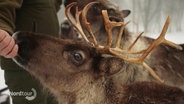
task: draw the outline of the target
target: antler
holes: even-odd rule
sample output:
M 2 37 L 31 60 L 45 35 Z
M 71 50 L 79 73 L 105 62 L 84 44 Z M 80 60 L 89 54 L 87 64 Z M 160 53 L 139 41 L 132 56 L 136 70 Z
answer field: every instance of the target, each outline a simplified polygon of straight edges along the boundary
M 136 44 L 137 40 L 140 38 L 143 33 L 143 32 L 139 34 L 135 41 L 131 44 L 127 50 L 122 50 L 120 47 L 120 42 L 122 38 L 123 31 L 129 22 L 125 23 L 125 24 L 122 22 L 118 22 L 110 21 L 109 18 L 108 14 L 106 10 L 102 10 L 102 14 L 104 19 L 104 23 L 107 34 L 107 42 L 105 46 L 103 46 L 99 45 L 90 27 L 90 23 L 87 21 L 86 17 L 88 9 L 94 4 L 98 3 L 96 2 L 92 2 L 87 5 L 86 5 L 82 11 L 83 12 L 77 10 L 79 9 L 76 6 L 76 14 L 75 18 L 76 22 L 72 21 L 71 17 L 70 19 L 68 12 L 69 13 L 72 6 L 76 5 L 76 3 L 73 3 L 66 7 L 66 14 L 69 20 L 72 24 L 81 34 L 85 41 L 85 42 L 89 43 L 89 41 L 85 35 L 81 25 L 80 22 L 79 18 L 82 12 L 82 20 L 85 28 L 89 34 L 92 41 L 92 45 L 100 52 L 104 54 L 109 54 L 115 56 L 124 60 L 125 61 L 141 65 L 147 69 L 153 77 L 161 82 L 164 82 L 153 70 L 151 67 L 144 62 L 145 59 L 153 49 L 161 44 L 165 44 L 180 50 L 182 50 L 182 47 L 176 44 L 165 39 L 165 37 L 170 21 L 170 17 L 167 18 L 166 22 L 162 31 L 159 37 L 155 40 L 153 42 L 148 48 L 143 50 L 137 51 L 131 51 L 132 47 Z M 112 42 L 112 29 L 116 27 L 121 27 L 119 32 L 115 48 L 111 48 Z M 123 55 L 126 54 L 141 54 L 139 57 L 135 58 L 130 58 L 126 56 Z
M 82 37 L 85 41 L 86 42 L 88 43 L 89 41 L 84 33 L 84 32 L 80 23 L 80 20 L 79 20 L 81 13 L 82 12 L 78 10 L 78 7 L 76 7 L 76 11 L 75 18 L 77 19 L 73 20 L 73 17 L 71 17 L 70 11 L 73 6 L 78 5 L 76 4 L 78 3 L 74 2 L 70 4 L 66 7 L 65 12 L 66 16 L 72 25 L 73 26 L 75 27 L 82 36 Z
M 115 49 L 111 48 L 109 50 L 111 54 L 112 52 L 112 55 L 114 55 L 128 62 L 133 62 L 131 63 L 139 64 L 146 68 L 154 78 L 155 78 L 161 82 L 164 82 L 153 70 L 151 67 L 144 62 L 145 59 L 154 48 L 163 43 L 164 44 L 168 45 L 177 49 L 182 50 L 182 47 L 176 44 L 165 39 L 165 37 L 170 21 L 170 17 L 168 17 L 165 24 L 163 29 L 159 37 L 145 50 L 141 50 L 140 52 L 142 53 L 141 57 L 137 58 L 128 58 L 124 56 L 120 53 L 118 52 L 122 52 L 125 50 L 121 50 L 119 44 L 118 46 L 117 44 Z M 128 49 L 127 51 L 128 53 L 128 51 L 132 53 L 130 50 L 135 44 L 140 37 L 143 33 L 141 33 Z M 106 11 L 102 11 L 102 12 L 104 16 L 104 17 L 108 15 Z M 106 19 L 105 17 L 104 19 Z M 106 20 L 105 22 L 107 22 Z M 135 53 L 137 53 L 136 51 Z

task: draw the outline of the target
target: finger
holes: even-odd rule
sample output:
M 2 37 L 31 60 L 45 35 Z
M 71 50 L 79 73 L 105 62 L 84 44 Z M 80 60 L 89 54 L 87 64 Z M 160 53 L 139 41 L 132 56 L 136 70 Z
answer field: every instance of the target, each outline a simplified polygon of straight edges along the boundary
M 10 42 L 7 47 L 6 47 L 1 51 L 1 55 L 5 56 L 9 53 L 11 52 L 9 51 L 13 51 L 12 50 L 15 45 L 15 42 L 13 38 L 12 38 Z
M 16 43 L 12 50 L 13 51 L 9 51 L 11 52 L 9 53 L 4 57 L 8 58 L 12 58 L 16 56 L 18 52 L 18 45 Z
M 8 35 L 5 31 L 1 30 L 0 31 L 0 42 Z
M 11 41 L 12 37 L 11 37 L 7 35 L 0 43 L 0 53 L 1 55 L 1 51 L 8 46 Z

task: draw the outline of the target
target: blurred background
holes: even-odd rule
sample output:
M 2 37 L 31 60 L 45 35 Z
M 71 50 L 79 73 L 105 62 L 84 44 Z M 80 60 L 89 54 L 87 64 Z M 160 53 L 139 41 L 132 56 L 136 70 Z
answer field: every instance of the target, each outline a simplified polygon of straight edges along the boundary
M 131 22 L 128 26 L 129 31 L 136 33 L 142 32 L 143 31 L 145 32 L 144 35 L 154 38 L 158 37 L 158 36 L 161 31 L 166 19 L 167 19 L 168 16 L 171 16 L 171 23 L 166 37 L 167 39 L 179 44 L 184 43 L 184 0 L 110 0 L 113 2 L 119 5 L 120 10 L 127 9 L 131 10 L 131 14 L 124 20 L 127 21 L 131 21 Z M 59 24 L 60 23 L 65 19 L 64 9 L 64 6 L 62 4 L 61 9 L 58 13 Z M 2 70 L 0 70 L 0 89 L 5 88 L 6 86 L 4 80 L 4 74 Z M 5 94 L 7 94 L 10 92 L 6 91 Z
M 132 12 L 129 18 L 132 22 L 133 23 L 131 29 L 133 29 L 133 31 L 139 31 L 152 32 L 156 32 L 161 31 L 163 25 L 167 17 L 167 16 L 171 16 L 171 24 L 169 30 L 169 32 L 179 32 L 184 31 L 184 0 L 113 0 L 118 3 L 116 4 L 121 4 L 120 7 L 120 9 L 130 9 Z

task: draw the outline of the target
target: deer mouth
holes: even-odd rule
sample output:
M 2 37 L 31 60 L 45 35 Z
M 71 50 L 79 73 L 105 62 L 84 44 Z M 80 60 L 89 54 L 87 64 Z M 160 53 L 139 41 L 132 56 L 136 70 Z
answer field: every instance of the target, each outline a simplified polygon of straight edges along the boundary
M 33 50 L 36 48 L 37 44 L 37 43 L 33 37 L 34 36 L 28 35 L 32 33 L 24 32 L 17 32 L 13 34 L 13 37 L 15 41 L 19 48 L 17 56 L 16 55 L 13 59 L 19 66 L 24 67 L 27 65 L 30 59 L 32 51 Z

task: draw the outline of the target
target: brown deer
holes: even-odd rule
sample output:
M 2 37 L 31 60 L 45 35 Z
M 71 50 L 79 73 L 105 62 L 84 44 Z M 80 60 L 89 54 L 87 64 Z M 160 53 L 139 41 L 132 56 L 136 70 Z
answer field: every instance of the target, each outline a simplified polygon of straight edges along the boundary
M 172 87 L 162 84 L 150 82 L 138 82 L 130 84 L 122 84 L 121 80 L 130 80 L 125 77 L 133 73 L 127 73 L 127 68 L 131 67 L 130 62 L 129 64 L 118 58 L 109 57 L 103 56 L 99 50 L 95 48 L 90 45 L 80 41 L 69 40 L 65 40 L 42 35 L 34 33 L 26 32 L 19 32 L 13 36 L 19 45 L 20 49 L 18 55 L 14 60 L 39 80 L 45 87 L 49 88 L 51 92 L 55 95 L 59 103 L 60 104 L 138 104 L 142 103 L 149 104 L 147 103 L 164 104 L 184 104 L 184 93 L 180 88 Z
M 108 15 L 107 11 L 102 11 L 103 19 L 104 17 L 105 28 L 107 32 L 107 43 L 103 46 L 96 41 L 95 37 L 90 28 L 87 28 L 91 39 L 88 39 L 86 35 L 83 30 L 79 20 L 80 14 L 85 19 L 85 8 L 83 12 L 76 10 L 76 22 L 72 20 L 69 15 L 70 8 L 76 4 L 70 4 L 66 10 L 66 14 L 72 24 L 78 31 L 83 37 L 84 41 L 70 40 L 65 40 L 34 33 L 28 32 L 18 32 L 13 36 L 19 46 L 19 50 L 18 54 L 14 59 L 19 65 L 32 74 L 46 87 L 56 96 L 60 104 L 130 104 L 141 103 L 145 104 L 149 103 L 162 104 L 184 104 L 184 93 L 180 88 L 172 87 L 159 83 L 150 82 L 146 82 L 145 76 L 150 76 L 142 71 L 144 68 L 148 70 L 154 77 L 161 81 L 161 80 L 155 73 L 149 65 L 150 64 L 146 64 L 145 59 L 148 55 L 153 49 L 161 44 L 164 44 L 180 49 L 184 46 L 179 46 L 171 42 L 167 41 L 164 37 L 168 27 L 170 18 L 168 18 L 161 34 L 158 39 L 154 40 L 148 48 L 144 50 L 140 51 L 124 50 L 120 48 L 120 42 L 121 38 L 118 38 L 115 48 L 111 47 L 112 43 L 112 33 L 111 31 L 114 26 L 120 26 L 120 32 L 118 37 L 122 36 L 123 29 L 126 25 L 122 22 L 118 22 L 110 21 Z M 128 56 L 135 53 L 141 53 L 140 58 Z M 137 44 L 135 40 L 130 46 L 134 47 L 134 44 Z M 85 21 L 86 26 L 91 26 Z M 143 76 L 145 80 L 140 79 Z
M 84 3 L 80 0 L 67 0 L 64 5 L 70 5 L 68 4 L 74 1 L 78 3 L 74 5 L 80 6 L 79 11 L 83 8 L 83 12 L 86 16 L 82 21 L 82 18 L 78 18 L 80 19 L 81 28 L 84 29 L 84 33 L 88 35 L 87 36 L 88 38 L 90 32 L 86 28 L 86 27 L 90 28 L 85 24 L 90 24 L 91 32 L 92 30 L 95 37 L 98 42 L 98 43 L 103 45 L 106 44 L 107 38 L 105 34 L 107 34 L 106 31 L 103 19 L 102 13 L 96 13 L 96 9 L 95 11 L 94 8 L 99 10 L 100 12 L 102 9 L 106 9 L 108 13 L 109 17 L 109 20 L 119 22 L 117 21 L 123 22 L 124 20 L 124 16 L 125 18 L 128 14 L 128 10 L 124 10 L 127 12 L 120 12 L 120 11 L 117 6 L 116 6 L 109 1 L 107 0 L 96 0 L 94 1 L 99 3 L 90 3 L 93 1 L 88 0 L 84 0 Z M 183 85 L 184 79 L 184 66 L 183 68 L 184 62 L 184 52 L 182 51 L 177 50 L 171 47 L 169 47 L 165 45 L 160 45 L 153 50 L 145 60 L 152 68 L 161 78 L 162 79 L 168 79 L 164 81 L 167 84 L 177 86 L 183 89 L 184 89 L 184 83 Z M 126 28 L 122 28 L 123 32 L 121 37 L 123 37 L 121 42 L 120 43 L 121 48 L 124 49 L 132 50 L 134 51 L 143 50 L 149 46 L 149 45 L 155 40 L 150 38 L 141 36 L 143 33 L 140 34 L 138 39 L 135 35 L 129 33 Z M 141 70 L 138 70 L 144 74 L 136 74 L 140 72 L 137 72 L 136 68 L 133 68 L 130 72 L 134 74 L 134 81 L 138 80 L 139 81 L 145 80 L 150 81 L 154 80 L 150 77 L 148 72 L 143 69 L 145 68 L 138 68 Z M 120 29 L 120 27 L 114 27 L 112 30 L 112 46 L 115 46 L 118 35 L 117 35 Z M 74 7 L 72 5 L 71 9 L 71 13 L 76 16 L 76 12 Z M 109 10 L 113 10 L 114 12 L 113 13 L 109 13 L 108 9 Z M 115 20 L 114 18 L 110 15 L 117 16 Z M 133 42 L 137 44 L 132 45 Z M 126 16 L 123 15 L 127 14 Z M 83 6 L 86 5 L 85 7 Z M 93 16 L 90 15 L 92 14 Z

